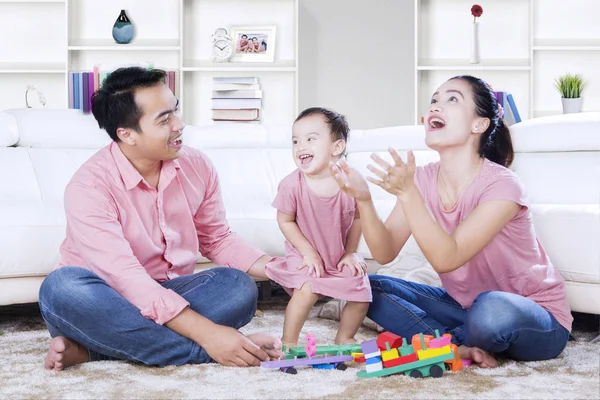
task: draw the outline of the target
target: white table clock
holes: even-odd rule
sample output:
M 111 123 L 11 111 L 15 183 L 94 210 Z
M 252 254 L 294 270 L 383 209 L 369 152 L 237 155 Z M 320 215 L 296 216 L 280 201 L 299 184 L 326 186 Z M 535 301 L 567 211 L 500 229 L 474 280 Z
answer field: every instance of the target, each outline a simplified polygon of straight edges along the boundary
M 212 47 L 213 59 L 214 62 L 229 62 L 234 52 L 234 46 L 232 38 L 228 34 L 226 29 L 222 28 L 218 28 L 213 35 L 213 43 Z

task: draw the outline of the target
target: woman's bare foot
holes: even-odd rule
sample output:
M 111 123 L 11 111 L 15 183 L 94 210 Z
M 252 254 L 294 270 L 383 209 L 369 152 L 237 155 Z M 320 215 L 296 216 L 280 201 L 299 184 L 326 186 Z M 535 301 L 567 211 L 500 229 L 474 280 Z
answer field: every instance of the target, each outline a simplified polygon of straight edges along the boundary
M 482 368 L 494 368 L 498 366 L 496 359 L 492 355 L 485 351 L 481 349 L 474 347 L 469 347 L 462 345 L 458 349 L 460 358 L 470 360 L 478 365 Z
M 254 334 L 247 335 L 248 340 L 249 339 L 267 353 L 271 359 L 278 359 L 284 357 L 282 350 L 282 343 L 280 339 L 274 336 L 264 333 L 256 333 Z
M 45 361 L 45 368 L 47 369 L 59 371 L 77 364 L 83 363 L 89 361 L 89 353 L 87 349 L 79 344 L 71 340 L 61 336 L 55 338 L 51 341 Z

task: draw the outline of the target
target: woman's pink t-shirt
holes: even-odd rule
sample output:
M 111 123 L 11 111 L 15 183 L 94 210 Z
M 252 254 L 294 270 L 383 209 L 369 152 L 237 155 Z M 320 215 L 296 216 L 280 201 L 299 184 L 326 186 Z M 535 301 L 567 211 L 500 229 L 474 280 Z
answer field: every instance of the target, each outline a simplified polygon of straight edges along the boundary
M 445 210 L 438 193 L 438 178 L 439 162 L 429 164 L 416 169 L 415 182 L 430 212 L 440 226 L 449 234 L 482 202 L 494 200 L 507 200 L 515 202 L 523 206 L 521 210 L 489 243 L 484 249 L 461 267 L 449 273 L 439 274 L 442 284 L 449 294 L 466 309 L 470 307 L 474 300 L 480 293 L 488 291 L 500 291 L 518 294 L 535 302 L 554 315 L 558 322 L 571 332 L 573 319 L 566 297 L 563 277 L 554 267 L 537 237 L 532 220 L 532 216 L 522 183 L 517 175 L 509 169 L 486 159 L 478 175 L 470 185 L 463 191 L 454 207 L 450 210 Z

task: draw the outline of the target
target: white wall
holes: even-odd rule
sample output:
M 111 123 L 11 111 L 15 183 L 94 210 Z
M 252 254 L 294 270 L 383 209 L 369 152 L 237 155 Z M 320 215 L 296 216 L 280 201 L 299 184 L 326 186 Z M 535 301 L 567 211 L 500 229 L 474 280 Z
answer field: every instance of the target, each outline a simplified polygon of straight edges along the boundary
M 299 109 L 315 106 L 329 107 L 346 115 L 352 128 L 357 129 L 412 124 L 414 109 L 413 99 L 414 83 L 414 9 L 413 0 L 377 0 L 373 1 L 359 0 L 300 0 L 299 5 Z

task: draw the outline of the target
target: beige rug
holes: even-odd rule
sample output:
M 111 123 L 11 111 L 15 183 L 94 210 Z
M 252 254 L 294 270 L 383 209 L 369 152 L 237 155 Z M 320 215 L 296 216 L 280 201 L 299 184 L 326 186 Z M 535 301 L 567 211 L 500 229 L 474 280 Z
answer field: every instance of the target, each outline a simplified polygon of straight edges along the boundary
M 296 376 L 259 368 L 230 368 L 213 365 L 155 368 L 147 367 L 121 362 L 100 362 L 84 364 L 59 373 L 44 371 L 43 361 L 50 338 L 36 310 L 31 308 L 24 310 L 0 309 L 0 399 L 56 399 L 69 398 L 92 399 L 228 399 L 232 398 L 255 399 L 298 399 L 302 398 L 335 399 L 345 398 L 356 399 L 441 398 L 464 399 L 519 399 L 600 398 L 600 343 L 587 344 L 594 332 L 574 332 L 579 341 L 571 342 L 561 357 L 553 361 L 521 363 L 503 361 L 498 369 L 488 370 L 471 367 L 457 373 L 447 373 L 441 378 L 415 379 L 399 375 L 375 379 L 359 379 L 354 375 L 361 367 L 353 364 L 345 371 L 330 371 L 301 368 Z M 244 332 L 267 331 L 280 335 L 285 304 L 277 301 L 261 305 L 264 315 L 254 319 Z M 305 326 L 303 333 L 315 333 L 319 344 L 332 341 L 335 335 L 336 322 L 316 317 L 316 309 Z M 358 337 L 364 339 L 373 337 L 376 332 L 362 328 Z

